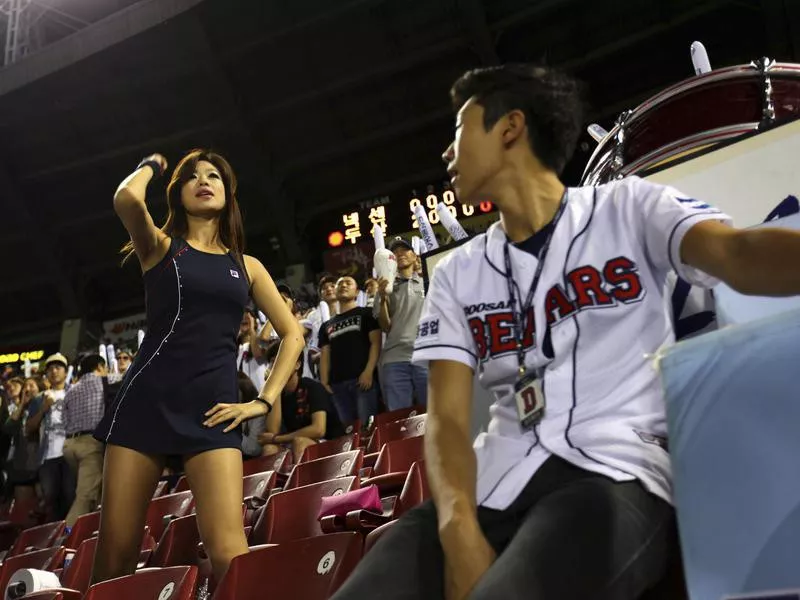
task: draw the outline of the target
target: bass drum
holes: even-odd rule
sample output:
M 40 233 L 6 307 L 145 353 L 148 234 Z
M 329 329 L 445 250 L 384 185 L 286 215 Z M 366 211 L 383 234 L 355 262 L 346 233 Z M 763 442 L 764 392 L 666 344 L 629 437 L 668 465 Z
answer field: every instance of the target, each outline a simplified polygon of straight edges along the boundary
M 800 116 L 800 64 L 777 63 L 765 58 L 749 64 L 715 70 L 691 78 L 669 87 L 632 110 L 621 114 L 614 128 L 601 140 L 589 161 L 580 185 L 595 185 L 633 174 L 641 174 L 667 165 L 681 158 L 780 122 Z

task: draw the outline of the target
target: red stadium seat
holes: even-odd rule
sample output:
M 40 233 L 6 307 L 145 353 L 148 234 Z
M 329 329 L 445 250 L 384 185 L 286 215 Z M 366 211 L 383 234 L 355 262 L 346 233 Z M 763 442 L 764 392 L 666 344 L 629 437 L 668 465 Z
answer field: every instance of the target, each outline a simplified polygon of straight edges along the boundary
M 370 477 L 363 481 L 363 485 L 378 485 L 381 496 L 396 494 L 402 489 L 409 471 L 414 463 L 424 459 L 424 437 L 418 436 L 385 443 L 380 453 L 374 469 Z
M 26 594 L 24 597 L 25 600 L 82 600 L 83 594 L 74 590 L 62 589 L 56 590 L 48 590 Z
M 279 544 L 291 540 L 322 535 L 322 531 L 317 517 L 322 497 L 342 494 L 358 487 L 358 478 L 350 476 L 296 488 L 271 495 L 261 513 L 251 533 L 250 540 L 251 545 L 271 543 Z
M 22 500 L 13 500 L 8 511 L 0 523 L 0 550 L 6 550 L 10 548 L 22 530 L 39 524 L 41 523 L 33 516 L 38 506 L 38 501 L 35 497 Z
M 175 493 L 182 492 L 190 490 L 188 478 L 185 474 L 178 479 L 176 484 L 171 493 Z
M 243 482 L 243 499 L 246 509 L 244 520 L 245 525 L 252 525 L 255 518 L 256 511 L 265 504 L 267 499 L 275 486 L 276 480 L 276 473 L 273 471 L 267 471 L 262 473 L 258 473 L 244 477 Z
M 197 567 L 191 566 L 180 566 L 160 569 L 144 569 L 132 575 L 114 579 L 93 585 L 85 596 L 84 600 L 134 600 L 166 598 L 170 600 L 194 600 L 196 592 L 198 575 Z
M 148 509 L 146 519 L 146 524 L 150 529 L 150 533 L 156 541 L 160 540 L 163 533 L 170 518 L 176 518 L 184 516 L 191 512 L 193 502 L 193 497 L 190 491 L 176 493 L 170 494 L 151 500 Z
M 384 444 L 388 442 L 424 435 L 425 431 L 426 414 L 421 414 L 416 416 L 390 422 L 376 427 L 375 431 L 370 441 L 368 448 L 368 453 L 379 452 Z
M 364 510 L 349 511 L 344 518 L 332 516 L 326 517 L 321 520 L 321 527 L 324 532 L 328 533 L 346 530 L 360 532 L 364 534 L 390 521 L 398 518 L 412 508 L 427 500 L 430 496 L 423 460 L 414 463 L 409 471 L 400 494 L 391 505 L 391 509 L 380 514 Z M 384 500 L 392 500 L 391 497 Z
M 65 521 L 59 521 L 26 529 L 20 533 L 7 555 L 6 558 L 30 551 L 48 548 L 52 546 L 57 539 L 64 535 L 65 527 Z
M 61 578 L 62 587 L 78 591 L 82 595 L 86 593 L 90 584 L 93 565 L 98 538 L 92 537 L 82 542 L 69 564 L 65 569 Z
M 198 528 L 196 515 L 192 514 L 174 519 L 168 524 L 148 564 L 151 567 L 167 567 L 183 565 L 196 565 L 198 561 L 197 547 L 200 542 L 200 536 Z
M 164 481 L 159 481 L 152 497 L 155 498 L 162 496 L 167 490 L 168 481 L 162 480 Z
M 365 556 L 380 539 L 394 525 L 396 521 L 390 521 L 370 532 L 366 537 L 364 543 L 364 554 Z
M 302 463 L 322 458 L 343 452 L 347 452 L 358 448 L 360 440 L 360 435 L 357 431 L 347 435 L 306 447 L 298 463 Z
M 298 464 L 293 469 L 283 489 L 287 490 L 310 484 L 342 477 L 358 475 L 363 463 L 363 451 L 357 449 Z
M 243 461 L 243 475 L 246 476 L 261 472 L 274 471 L 277 473 L 288 473 L 291 463 L 291 452 L 287 449 L 282 449 L 280 452 L 274 455 L 255 458 Z
M 228 571 L 216 590 L 213 600 L 261 600 L 268 597 L 303 600 L 326 600 L 339 588 L 355 567 L 360 559 L 362 548 L 361 537 L 354 533 L 347 532 L 285 542 L 279 546 L 254 550 L 233 560 Z M 264 591 L 266 582 L 268 593 Z
M 426 407 L 414 406 L 381 413 L 375 416 L 373 423 L 373 428 L 377 428 L 385 424 L 417 416 L 426 413 Z
M 6 559 L 0 567 L 0 589 L 4 595 L 11 577 L 17 570 L 22 569 L 53 570 L 61 566 L 64 560 L 66 550 L 63 546 L 59 546 L 22 554 Z
M 77 549 L 83 541 L 94 536 L 99 529 L 100 525 L 100 511 L 94 512 L 79 516 L 69 534 L 62 544 L 71 549 Z

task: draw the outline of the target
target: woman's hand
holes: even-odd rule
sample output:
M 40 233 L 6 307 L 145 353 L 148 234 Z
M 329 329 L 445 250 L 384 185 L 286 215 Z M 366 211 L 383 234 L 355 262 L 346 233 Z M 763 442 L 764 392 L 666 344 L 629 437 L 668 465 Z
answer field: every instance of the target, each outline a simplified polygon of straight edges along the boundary
M 269 407 L 264 401 L 254 400 L 250 402 L 230 404 L 226 403 L 219 403 L 204 414 L 207 418 L 203 424 L 207 427 L 213 427 L 226 421 L 233 420 L 233 422 L 222 431 L 228 432 L 236 428 L 244 421 L 267 413 Z
M 159 176 L 166 172 L 168 166 L 168 162 L 164 156 L 160 154 L 156 153 L 146 157 L 143 162 L 146 161 L 153 161 L 157 163 L 161 168 L 161 173 L 153 173 L 154 176 Z

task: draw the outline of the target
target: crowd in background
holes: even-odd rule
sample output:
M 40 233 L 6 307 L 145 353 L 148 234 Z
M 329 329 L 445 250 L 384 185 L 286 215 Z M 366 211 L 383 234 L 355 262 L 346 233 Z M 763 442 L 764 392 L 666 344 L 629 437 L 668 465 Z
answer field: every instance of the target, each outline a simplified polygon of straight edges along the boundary
M 297 459 L 306 446 L 367 426 L 378 412 L 426 404 L 427 369 L 410 363 L 425 294 L 419 259 L 409 242 L 397 237 L 389 246 L 397 259 L 397 276 L 392 282 L 374 277 L 361 282 L 350 276 L 321 275 L 316 286 L 316 297 L 279 283 L 278 290 L 306 333 L 306 345 L 292 376 L 269 414 L 244 423 L 242 450 L 245 459 L 276 453 L 287 446 Z M 110 373 L 105 359 L 95 351 L 81 353 L 70 368 L 69 359 L 60 352 L 47 357 L 38 370 L 27 378 L 13 368 L 6 368 L 0 381 L 0 460 L 4 500 L 37 501 L 34 519 L 42 522 L 65 519 L 70 527 L 80 515 L 96 510 L 101 496 L 104 444 L 93 436 L 94 429 L 112 404 L 136 356 L 133 350 L 123 347 L 116 351 L 114 370 Z M 250 306 L 243 316 L 238 334 L 237 369 L 240 402 L 255 399 L 279 350 L 279 338 L 265 316 Z M 164 476 L 180 471 L 180 465 L 171 460 Z

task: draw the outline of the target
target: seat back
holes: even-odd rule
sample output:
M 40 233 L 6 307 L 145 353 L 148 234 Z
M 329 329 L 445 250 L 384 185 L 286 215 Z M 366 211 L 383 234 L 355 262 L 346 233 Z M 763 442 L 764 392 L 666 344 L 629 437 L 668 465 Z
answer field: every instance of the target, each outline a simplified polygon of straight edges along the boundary
M 54 541 L 64 535 L 65 527 L 65 521 L 59 521 L 26 529 L 19 534 L 14 544 L 9 551 L 7 557 L 14 556 L 29 551 L 47 548 L 53 545 Z
M 405 408 L 403 408 L 378 414 L 374 418 L 373 427 L 377 428 L 385 424 L 417 416 L 425 413 L 426 411 L 425 407 L 415 405 Z
M 386 423 L 376 428 L 369 445 L 368 449 L 368 453 L 380 451 L 383 445 L 389 442 L 424 435 L 427 415 L 423 414 Z
M 13 499 L 11 503 L 7 514 L 4 519 L 16 525 L 25 527 L 34 525 L 35 523 L 31 513 L 36 510 L 38 506 L 38 500 L 35 496 L 31 498 Z
M 147 598 L 169 598 L 169 600 L 194 600 L 197 586 L 198 571 L 196 566 L 179 566 L 170 568 L 143 569 L 131 575 L 110 580 L 91 586 L 83 600 L 141 600 Z
M 251 545 L 271 543 L 277 544 L 296 539 L 318 536 L 323 534 L 317 518 L 322 497 L 340 495 L 358 487 L 358 477 L 349 476 L 300 487 L 271 495 L 268 500 L 251 533 L 250 540 Z
M 363 465 L 363 451 L 357 449 L 298 464 L 293 469 L 285 485 L 284 490 L 293 489 L 302 486 L 346 476 L 358 475 Z
M 243 475 L 246 476 L 261 472 L 272 471 L 280 473 L 285 473 L 291 463 L 291 452 L 287 449 L 283 449 L 274 455 L 255 458 L 243 461 Z
M 82 515 L 77 519 L 64 543 L 67 548 L 77 549 L 83 541 L 93 536 L 93 534 L 99 530 L 100 526 L 100 510 L 95 512 Z
M 153 498 L 156 498 L 163 495 L 167 491 L 167 487 L 168 483 L 164 480 L 159 481 L 154 491 Z
M 353 570 L 360 559 L 362 543 L 359 534 L 352 532 L 342 532 L 306 539 L 285 542 L 278 546 L 254 550 L 233 560 L 227 573 L 216 589 L 214 600 L 261 600 L 265 598 L 264 581 L 269 582 L 269 597 L 290 599 L 323 600 L 331 597 Z
M 91 577 L 96 549 L 98 541 L 98 537 L 92 537 L 83 541 L 77 549 L 69 564 L 64 570 L 63 575 L 61 579 L 63 587 L 80 591 L 83 595 L 87 591 L 91 581 Z
M 150 533 L 156 541 L 160 540 L 166 526 L 164 521 L 164 517 L 170 515 L 176 518 L 184 516 L 191 512 L 193 497 L 191 491 L 184 491 L 163 496 L 151 500 L 148 509 L 145 523 L 150 529 Z
M 198 561 L 197 547 L 201 540 L 198 528 L 196 515 L 192 514 L 172 520 L 167 526 L 148 564 L 152 567 L 167 567 L 185 565 L 196 565 Z
M 252 497 L 266 499 L 269 495 L 272 489 L 275 487 L 276 475 L 275 471 L 266 471 L 246 476 L 243 479 L 243 498 L 246 499 Z
M 0 568 L 0 589 L 4 594 L 11 577 L 17 570 L 22 569 L 52 570 L 61 566 L 64 560 L 66 549 L 62 546 L 54 547 L 21 554 L 6 559 Z
M 175 486 L 172 491 L 172 493 L 184 492 L 190 490 L 188 478 L 185 474 L 178 479 L 178 480 Z
M 365 556 L 374 546 L 389 530 L 397 521 L 390 521 L 373 530 L 367 535 L 364 541 L 364 548 L 363 552 Z
M 343 452 L 347 452 L 358 448 L 360 440 L 360 435 L 358 431 L 357 431 L 335 439 L 308 446 L 304 449 L 302 456 L 298 462 L 303 463 L 322 458 Z
M 399 518 L 406 512 L 430 498 L 430 491 L 428 486 L 425 468 L 425 460 L 419 460 L 411 465 L 406 481 L 394 507 L 392 517 Z
M 373 472 L 373 476 L 384 475 L 391 473 L 402 472 L 408 472 L 414 463 L 424 459 L 424 437 L 419 436 L 387 442 L 381 451 L 376 462 Z

